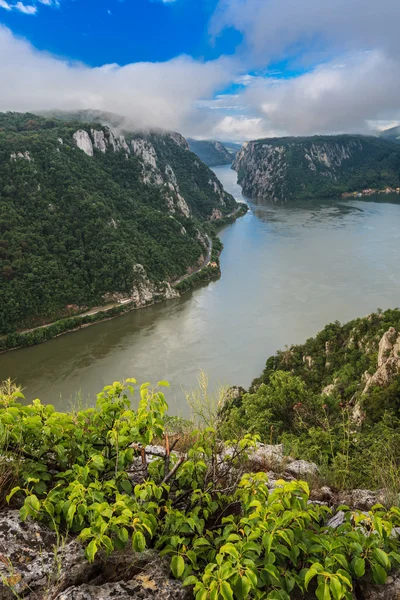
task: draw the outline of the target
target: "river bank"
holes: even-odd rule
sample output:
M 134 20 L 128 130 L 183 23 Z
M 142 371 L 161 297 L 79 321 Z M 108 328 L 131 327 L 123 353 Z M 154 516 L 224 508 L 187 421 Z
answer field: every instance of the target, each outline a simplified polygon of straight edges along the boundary
M 0 338 L 0 354 L 21 348 L 33 346 L 66 334 L 74 332 L 86 327 L 110 320 L 134 310 L 139 310 L 168 299 L 168 295 L 159 299 L 154 296 L 151 300 L 138 306 L 135 300 L 126 299 L 116 303 L 92 308 L 84 313 L 74 315 L 70 317 L 63 318 L 41 326 L 18 332 L 14 332 Z M 180 296 L 199 285 L 217 278 L 221 275 L 219 257 L 223 247 L 216 233 L 225 226 L 232 223 L 247 212 L 247 205 L 242 204 L 233 213 L 213 224 L 214 229 L 211 233 L 211 237 L 207 235 L 209 245 L 206 256 L 201 266 L 192 272 L 185 275 L 174 281 L 170 285 Z
M 303 202 L 295 206 L 277 206 L 242 197 L 236 173 L 228 166 L 214 170 L 226 189 L 237 199 L 249 203 L 250 210 L 233 224 L 217 233 L 225 248 L 220 256 L 221 276 L 205 285 L 199 285 L 177 298 L 125 314 L 92 327 L 84 327 L 70 335 L 63 335 L 45 343 L 2 354 L 0 358 L 0 379 L 11 378 L 24 388 L 28 403 L 37 397 L 63 411 L 76 402 L 76 395 L 92 407 L 98 392 L 111 381 L 138 376 L 144 381 L 168 380 L 171 386 L 168 395 L 171 415 L 190 416 L 184 392 L 195 388 L 200 367 L 209 377 L 209 389 L 211 393 L 222 385 L 240 385 L 246 387 L 263 371 L 266 358 L 287 344 L 300 344 L 317 333 L 328 323 L 337 320 L 345 322 L 359 316 L 399 305 L 400 232 L 397 224 L 400 218 L 399 196 L 381 195 L 367 199 Z

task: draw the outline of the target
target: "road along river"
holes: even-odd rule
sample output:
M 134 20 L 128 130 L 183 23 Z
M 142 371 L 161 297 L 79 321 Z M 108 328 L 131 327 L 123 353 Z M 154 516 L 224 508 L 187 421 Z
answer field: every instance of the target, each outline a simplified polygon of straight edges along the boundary
M 129 313 L 118 318 L 65 335 L 40 345 L 0 355 L 0 379 L 11 377 L 24 387 L 27 399 L 38 397 L 60 409 L 67 409 L 78 392 L 93 405 L 96 393 L 109 382 L 133 376 L 142 381 L 170 380 L 171 388 L 167 393 L 171 413 L 188 415 L 183 389 L 194 388 L 199 368 L 209 375 L 211 385 L 223 384 L 248 386 L 252 379 L 260 373 L 268 356 L 287 344 L 298 343 L 315 334 L 328 322 L 366 315 L 377 308 L 394 307 L 400 305 L 400 197 L 382 195 L 365 200 L 317 201 L 290 206 L 279 206 L 248 200 L 250 211 L 220 233 L 224 248 L 221 257 L 221 279 L 186 294 L 181 298 Z M 234 172 L 228 165 L 213 169 L 227 190 L 240 200 L 244 200 Z

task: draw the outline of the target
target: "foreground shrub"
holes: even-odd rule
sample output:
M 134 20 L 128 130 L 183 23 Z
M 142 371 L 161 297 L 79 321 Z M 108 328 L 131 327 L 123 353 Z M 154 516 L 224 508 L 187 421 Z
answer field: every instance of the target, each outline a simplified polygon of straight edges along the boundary
M 334 531 L 326 526 L 329 508 L 309 503 L 309 489 L 305 482 L 281 482 L 270 492 L 266 473 L 245 474 L 247 454 L 256 446 L 257 438 L 247 435 L 242 439 L 220 442 L 212 426 L 195 432 L 186 454 L 174 453 L 163 428 L 167 406 L 160 382 L 155 389 L 146 383 L 140 387 L 137 408 L 132 407 L 131 399 L 136 381 L 132 379 L 105 388 L 98 396 L 96 407 L 72 413 L 57 413 L 51 405 L 42 405 L 38 399 L 28 406 L 20 405 L 21 393 L 10 386 L 0 397 L 0 422 L 3 458 L 19 464 L 18 483 L 9 494 L 8 501 L 21 501 L 21 519 L 33 518 L 47 523 L 61 534 L 76 534 L 85 545 L 87 558 L 92 562 L 99 551 L 108 553 L 131 545 L 138 553 L 151 546 L 170 558 L 173 576 L 193 587 L 196 600 L 287 599 L 304 596 L 308 589 L 320 600 L 351 598 L 354 581 L 367 576 L 377 583 L 384 583 L 390 570 L 400 564 L 399 543 L 393 535 L 394 527 L 400 526 L 400 510 L 376 505 L 369 514 L 351 512 L 345 506 L 346 522 Z M 165 438 L 165 456 L 146 464 L 144 445 Z M 133 484 L 132 479 L 141 470 L 147 474 L 140 483 Z

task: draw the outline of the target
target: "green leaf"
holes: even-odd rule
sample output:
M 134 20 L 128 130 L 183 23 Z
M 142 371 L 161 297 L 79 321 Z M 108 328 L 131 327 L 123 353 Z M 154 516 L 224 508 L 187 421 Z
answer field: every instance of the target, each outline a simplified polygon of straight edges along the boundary
M 196 594 L 196 600 L 207 600 L 208 595 L 208 591 L 203 586 L 203 588 L 199 590 Z
M 372 565 L 372 574 L 374 582 L 380 585 L 382 585 L 386 583 L 387 577 L 387 573 L 383 567 L 379 564 L 376 563 Z
M 163 381 L 159 381 L 157 385 L 160 386 L 166 387 L 169 388 L 170 386 L 169 382 L 168 381 L 162 380 Z
M 204 538 L 198 538 L 194 540 L 193 546 L 194 548 L 204 546 L 210 546 L 210 542 L 206 539 Z
M 240 576 L 242 577 L 239 577 L 235 586 L 235 599 L 241 600 L 245 600 L 247 598 L 252 587 L 252 585 L 250 581 L 247 577 L 244 576 Z
M 76 511 L 76 505 L 72 503 L 68 510 L 66 519 L 68 526 L 71 526 L 73 521 L 74 516 Z
M 308 590 L 308 586 L 311 580 L 318 574 L 316 570 L 315 569 L 311 567 L 307 572 L 305 575 L 305 580 L 304 578 L 305 585 L 305 589 Z
M 220 592 L 221 597 L 222 595 L 223 600 L 233 600 L 233 592 L 231 587 L 229 583 L 225 581 L 223 581 L 222 583 L 221 581 Z
M 220 553 L 223 554 L 227 554 L 231 555 L 234 559 L 237 559 L 238 557 L 238 552 L 234 545 L 230 543 L 227 543 L 220 548 Z
M 198 581 L 198 580 L 195 576 L 191 575 L 187 577 L 186 577 L 182 585 L 185 586 L 195 585 Z
M 9 504 L 10 500 L 14 494 L 21 490 L 21 487 L 17 486 L 16 485 L 6 497 L 7 504 L 8 502 Z
M 180 578 L 183 574 L 185 567 L 185 563 L 183 557 L 180 555 L 174 555 L 171 561 L 171 570 L 175 578 Z
M 122 528 L 120 528 L 118 532 L 118 537 L 121 541 L 121 542 L 125 543 L 128 541 L 129 533 L 128 535 L 128 530 L 124 527 Z
M 375 548 L 373 552 L 373 555 L 376 561 L 383 567 L 388 570 L 391 568 L 391 564 L 388 556 L 385 551 L 379 548 Z
M 132 538 L 132 546 L 135 551 L 139 552 L 143 552 L 146 547 L 146 541 L 144 536 L 142 532 L 138 531 L 136 532 L 135 532 Z
M 321 580 L 319 583 L 315 593 L 318 600 L 331 600 L 331 596 L 329 586 L 329 582 L 326 580 Z
M 339 578 L 332 576 L 330 579 L 329 586 L 330 584 L 330 590 L 334 600 L 341 600 L 343 597 L 343 587 L 339 579 Z
M 355 557 L 352 561 L 352 563 L 351 563 L 354 573 L 358 578 L 362 577 L 365 573 L 365 561 L 363 558 L 359 557 Z
M 86 554 L 89 561 L 91 564 L 93 561 L 98 549 L 96 540 L 93 539 L 89 544 L 86 549 Z

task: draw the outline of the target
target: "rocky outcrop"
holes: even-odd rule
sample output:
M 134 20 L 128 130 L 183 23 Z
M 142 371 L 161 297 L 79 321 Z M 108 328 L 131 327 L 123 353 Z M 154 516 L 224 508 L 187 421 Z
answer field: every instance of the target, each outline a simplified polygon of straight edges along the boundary
M 89 564 L 84 555 L 84 547 L 77 541 L 70 539 L 61 539 L 48 527 L 30 519 L 22 523 L 17 510 L 5 510 L 0 513 L 0 551 L 2 560 L 0 562 L 0 600 L 12 600 L 19 598 L 29 600 L 109 600 L 118 598 L 120 600 L 135 598 L 142 600 L 183 600 L 189 597 L 188 592 L 180 583 L 169 579 L 169 559 L 162 559 L 155 551 L 146 551 L 141 554 L 128 551 L 115 553 L 110 557 L 98 555 L 93 565 Z
M 393 377 L 400 373 L 400 334 L 392 326 L 382 337 L 379 344 L 378 355 L 377 368 L 376 372 L 372 375 L 367 372 L 363 375 L 366 382 L 362 393 L 366 394 L 371 387 L 376 386 L 382 386 L 384 387 L 390 384 L 393 379 Z
M 185 600 L 192 597 L 190 590 L 183 587 L 180 582 L 169 579 L 169 559 L 162 559 L 156 552 L 147 551 L 140 555 L 127 553 L 126 555 L 112 556 L 103 567 L 103 572 L 95 579 L 87 583 L 71 586 L 58 595 L 54 600 L 132 600 L 132 598 L 139 600 Z
M 134 302 L 137 308 L 138 308 L 164 300 L 173 299 L 179 297 L 179 293 L 171 287 L 170 283 L 165 281 L 159 282 L 152 282 L 148 277 L 142 264 L 135 264 L 134 271 L 135 282 L 131 294 L 131 298 Z
M 96 568 L 87 563 L 82 545 L 75 541 L 59 539 L 55 533 L 46 527 L 35 521 L 21 522 L 18 510 L 5 510 L 0 513 L 0 553 L 5 559 L 0 562 L 0 574 L 2 582 L 0 586 L 0 600 L 9 600 L 19 597 L 34 599 L 39 598 L 44 600 L 50 588 L 56 592 L 81 581 L 90 579 L 96 572 Z
M 25 152 L 20 152 L 14 153 L 16 152 L 11 153 L 10 156 L 11 161 L 17 161 L 17 159 L 24 159 L 31 163 L 32 159 L 29 151 L 23 151 Z
M 298 137 L 293 137 L 264 139 L 244 143 L 241 149 L 237 154 L 232 166 L 238 173 L 238 180 L 245 194 L 257 198 L 262 198 L 274 202 L 285 202 L 296 199 L 326 196 L 338 196 L 352 184 L 352 178 L 364 160 L 368 160 L 371 167 L 381 173 L 381 163 L 383 156 L 389 157 L 394 148 L 386 142 L 377 142 L 372 138 L 356 135 Z
M 83 130 L 78 130 L 72 135 L 76 143 L 77 147 L 87 154 L 89 156 L 93 157 L 93 146 L 92 141 L 87 131 Z

